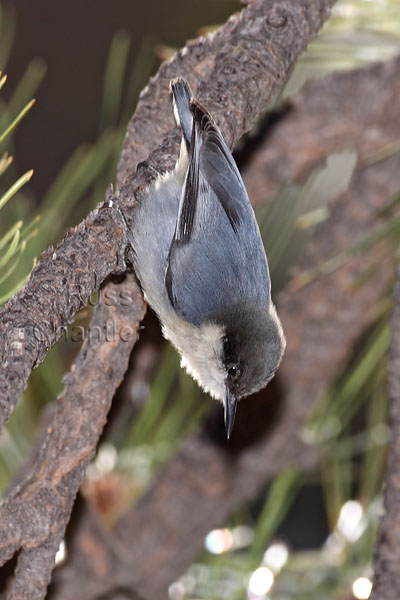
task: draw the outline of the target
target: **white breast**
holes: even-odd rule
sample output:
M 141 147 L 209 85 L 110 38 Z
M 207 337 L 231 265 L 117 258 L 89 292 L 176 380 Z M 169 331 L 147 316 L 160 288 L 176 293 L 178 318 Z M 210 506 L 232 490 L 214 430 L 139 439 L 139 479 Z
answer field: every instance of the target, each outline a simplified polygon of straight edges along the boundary
M 196 327 L 184 321 L 175 315 L 173 319 L 169 318 L 163 324 L 163 334 L 177 349 L 181 356 L 181 366 L 199 383 L 201 387 L 213 397 L 222 401 L 225 396 L 225 373 L 222 362 L 224 333 L 222 327 L 216 324 L 207 324 L 200 327 Z

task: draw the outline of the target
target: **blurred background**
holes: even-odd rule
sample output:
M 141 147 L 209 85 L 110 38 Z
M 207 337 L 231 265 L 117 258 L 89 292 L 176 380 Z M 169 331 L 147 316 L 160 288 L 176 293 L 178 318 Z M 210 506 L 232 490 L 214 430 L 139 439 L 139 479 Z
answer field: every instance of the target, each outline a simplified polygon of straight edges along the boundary
M 49 0 L 1 2 L 0 7 L 0 165 L 0 301 L 2 305 L 22 285 L 41 252 L 64 237 L 65 229 L 80 222 L 104 197 L 106 187 L 114 180 L 125 131 L 139 94 L 162 60 L 169 58 L 186 40 L 213 30 L 241 6 L 231 0 L 200 0 L 129 2 L 125 0 L 54 3 Z M 278 600 L 369 597 L 373 546 L 381 503 L 381 492 L 388 441 L 387 354 L 390 332 L 391 289 L 376 306 L 377 318 L 354 349 L 352 358 L 323 396 L 301 435 L 320 446 L 322 459 L 315 472 L 287 469 L 217 530 L 210 530 L 195 563 L 169 586 L 170 600 L 242 598 Z M 142 495 L 165 463 L 174 455 L 185 437 L 204 426 L 212 436 L 223 436 L 222 414 L 180 368 L 175 350 L 163 342 L 156 319 L 149 313 L 139 344 L 135 347 L 131 369 L 117 395 L 110 420 L 82 490 L 109 528 Z M 278 109 L 311 79 L 333 71 L 357 69 L 378 60 L 387 60 L 400 51 L 400 6 L 396 0 L 339 1 L 322 32 L 305 53 L 272 108 Z M 274 290 L 277 294 L 286 285 L 315 226 L 329 216 L 328 203 L 347 188 L 358 156 L 349 150 L 335 155 L 300 184 L 275 191 L 256 211 L 270 263 Z M 4 491 L 30 455 L 41 413 L 62 389 L 61 381 L 82 341 L 65 337 L 51 350 L 44 363 L 32 373 L 28 387 L 0 438 L 0 492 Z M 252 136 L 238 148 L 238 162 L 245 167 Z M 77 316 L 75 325 L 87 326 L 91 307 Z M 386 234 L 399 237 L 399 227 Z M 58 558 L 64 561 L 65 547 Z

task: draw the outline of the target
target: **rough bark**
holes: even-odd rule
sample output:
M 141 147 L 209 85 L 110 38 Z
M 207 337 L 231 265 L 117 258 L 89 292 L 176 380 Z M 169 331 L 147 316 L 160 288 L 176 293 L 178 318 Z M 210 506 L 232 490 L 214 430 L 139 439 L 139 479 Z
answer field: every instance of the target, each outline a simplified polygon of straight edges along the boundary
M 126 278 L 125 292 L 129 290 L 130 296 L 120 296 L 120 285 L 111 282 L 108 288 L 114 290 L 114 301 L 110 304 L 105 301 L 94 307 L 92 323 L 82 347 L 79 361 L 64 380 L 65 386 L 56 406 L 46 418 L 46 430 L 42 432 L 41 440 L 34 462 L 5 497 L 0 507 L 0 565 L 19 551 L 14 581 L 8 597 L 13 600 L 34 600 L 44 598 L 54 565 L 54 558 L 65 532 L 77 491 L 83 480 L 88 463 L 93 457 L 116 388 L 121 381 L 128 366 L 129 355 L 137 338 L 139 324 L 144 314 L 144 303 L 134 275 L 130 274 Z
M 290 73 L 299 55 L 306 47 L 309 41 L 318 33 L 334 2 L 327 0 L 254 0 L 243 2 L 247 8 L 239 14 L 235 14 L 214 34 L 191 41 L 170 60 L 164 63 L 140 95 L 139 104 L 129 125 L 118 169 L 118 180 L 121 184 L 128 174 L 132 174 L 138 162 L 145 160 L 154 149 L 154 140 L 161 140 L 174 124 L 169 97 L 165 92 L 171 79 L 179 75 L 186 77 L 197 97 L 202 100 L 213 115 L 221 128 L 228 143 L 232 144 L 245 132 L 250 130 L 258 116 L 265 108 L 267 100 L 279 89 Z
M 380 523 L 375 550 L 373 593 L 372 591 L 371 600 L 397 600 L 400 595 L 400 574 L 399 570 L 400 556 L 400 466 L 400 267 L 397 274 L 399 279 L 395 291 L 395 304 L 392 319 L 392 332 L 389 361 L 389 391 L 391 404 L 390 413 L 391 428 L 390 447 L 387 472 L 385 480 L 384 505 L 384 514 Z

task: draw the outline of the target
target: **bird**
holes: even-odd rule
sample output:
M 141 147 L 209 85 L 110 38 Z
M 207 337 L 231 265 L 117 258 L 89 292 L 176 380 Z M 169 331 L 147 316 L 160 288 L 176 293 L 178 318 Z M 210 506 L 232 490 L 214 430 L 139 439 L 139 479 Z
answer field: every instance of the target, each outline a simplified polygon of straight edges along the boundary
M 180 153 L 174 168 L 157 176 L 145 191 L 131 223 L 129 235 L 134 267 L 146 300 L 158 316 L 164 335 L 181 355 L 181 364 L 206 392 L 223 404 L 225 428 L 228 439 L 231 435 L 238 401 L 263 388 L 273 377 L 280 363 L 286 344 L 282 326 L 271 298 L 271 283 L 267 259 L 257 222 L 242 179 L 231 152 L 213 118 L 203 105 L 194 98 L 188 82 L 182 77 L 175 77 L 169 84 L 174 116 L 181 133 Z

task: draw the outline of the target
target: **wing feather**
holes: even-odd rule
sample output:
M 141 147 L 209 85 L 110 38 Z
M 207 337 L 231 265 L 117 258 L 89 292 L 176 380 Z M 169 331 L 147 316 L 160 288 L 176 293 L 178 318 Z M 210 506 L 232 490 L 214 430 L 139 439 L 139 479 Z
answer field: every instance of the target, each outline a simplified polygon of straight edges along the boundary
M 209 113 L 197 101 L 190 99 L 190 108 L 194 122 L 189 150 L 189 161 L 181 196 L 175 232 L 169 251 L 165 280 L 166 288 L 170 302 L 177 312 L 192 323 L 199 325 L 210 315 L 219 311 L 228 303 L 241 301 L 244 294 L 265 295 L 266 300 L 269 294 L 268 269 L 264 251 L 252 208 L 239 172 L 228 147 Z

